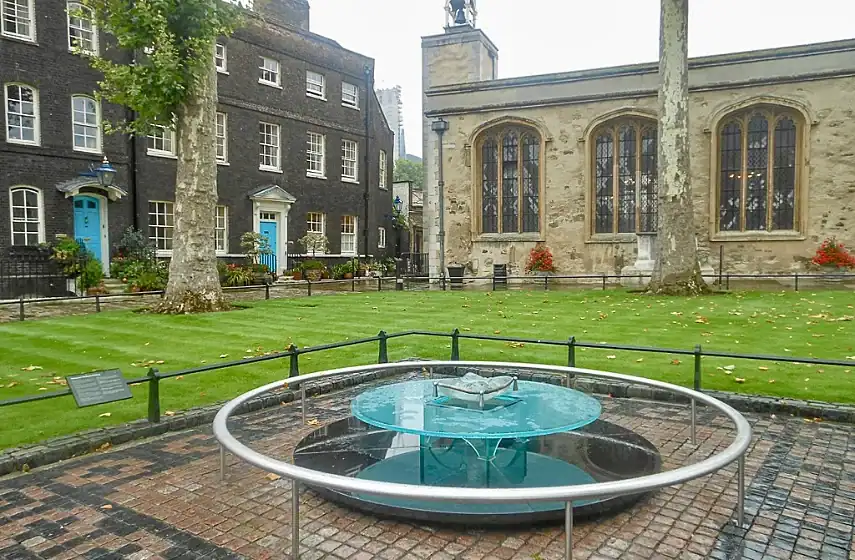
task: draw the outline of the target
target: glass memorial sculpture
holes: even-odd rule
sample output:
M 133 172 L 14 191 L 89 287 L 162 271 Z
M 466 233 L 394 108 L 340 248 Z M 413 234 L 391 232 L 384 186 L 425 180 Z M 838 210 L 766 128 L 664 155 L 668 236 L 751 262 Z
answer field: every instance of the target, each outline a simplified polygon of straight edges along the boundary
M 294 461 L 297 466 L 370 480 L 417 485 L 474 488 L 519 488 L 587 484 L 655 473 L 660 469 L 660 457 L 653 444 L 631 431 L 600 419 L 603 408 L 597 399 L 582 392 L 554 384 L 519 380 L 515 374 L 485 376 L 467 370 L 462 377 L 412 380 L 369 388 L 351 400 L 351 417 L 323 427 L 304 439 L 295 450 Z M 563 518 L 564 503 L 536 502 L 494 504 L 470 504 L 385 497 L 314 488 L 325 497 L 375 513 L 416 519 L 456 523 L 505 524 Z M 578 516 L 619 508 L 640 498 L 635 496 L 574 502 Z

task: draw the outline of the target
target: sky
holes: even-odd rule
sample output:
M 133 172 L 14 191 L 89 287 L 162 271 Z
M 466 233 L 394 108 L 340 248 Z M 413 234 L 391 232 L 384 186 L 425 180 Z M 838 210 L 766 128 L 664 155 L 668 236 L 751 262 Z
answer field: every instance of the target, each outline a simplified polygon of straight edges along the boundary
M 478 0 L 478 26 L 499 47 L 499 78 L 560 72 L 655 61 L 658 55 L 659 0 L 596 0 L 589 2 L 574 0 Z M 346 48 L 376 59 L 375 81 L 378 88 L 400 85 L 402 89 L 407 152 L 421 156 L 421 36 L 443 33 L 445 21 L 444 0 L 309 0 L 311 5 L 311 31 L 336 40 Z M 692 57 L 851 38 L 855 38 L 855 0 L 690 0 L 689 53 Z

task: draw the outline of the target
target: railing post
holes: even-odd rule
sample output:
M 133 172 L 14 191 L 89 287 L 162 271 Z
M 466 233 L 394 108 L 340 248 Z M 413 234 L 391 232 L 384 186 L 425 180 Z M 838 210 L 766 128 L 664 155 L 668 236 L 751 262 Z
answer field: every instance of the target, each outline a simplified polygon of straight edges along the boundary
M 719 258 L 719 268 L 718 281 L 719 289 L 721 288 L 722 284 L 723 267 L 724 261 L 724 245 L 720 245 Z
M 738 480 L 738 491 L 737 516 L 736 523 L 739 528 L 744 528 L 745 498 L 745 456 L 743 455 L 738 458 L 738 470 L 737 474 Z
M 226 451 L 223 445 L 221 443 L 219 446 L 219 455 L 220 465 L 219 482 L 225 482 L 226 460 Z
M 799 290 L 799 277 L 798 273 L 795 273 L 794 276 L 794 286 L 795 292 L 798 292 Z
M 150 368 L 148 372 L 149 382 L 148 407 L 148 420 L 152 423 L 159 423 L 161 419 L 159 395 L 159 373 L 157 368 Z
M 573 541 L 572 537 L 573 527 L 573 506 L 571 500 L 565 503 L 565 560 L 572 560 L 573 556 Z
M 603 274 L 602 279 L 602 287 L 604 291 L 606 290 L 606 286 L 607 278 L 606 274 Z
M 701 368 L 702 350 L 701 345 L 696 345 L 694 352 L 694 391 L 700 391 L 702 386 L 702 372 Z M 691 400 L 691 441 L 692 445 L 697 445 L 697 428 L 696 401 L 693 397 Z
M 265 299 L 268 300 L 270 299 L 270 285 L 266 283 L 265 284 Z
M 492 291 L 496 292 L 496 284 L 495 269 L 494 269 L 492 277 Z
M 19 299 L 19 317 L 20 321 L 24 321 L 25 319 L 24 297 L 22 294 Z
M 306 279 L 307 283 L 307 295 L 310 296 L 312 295 L 312 282 L 308 278 Z
M 297 347 L 292 343 L 288 348 L 288 352 L 290 352 L 290 360 L 289 377 L 296 377 L 300 375 L 299 370 L 298 358 L 299 354 Z
M 99 313 L 101 312 L 100 294 L 96 294 L 95 297 L 96 312 Z
M 378 291 L 382 291 L 382 276 L 378 276 L 377 281 L 378 287 Z
M 388 363 L 387 337 L 387 333 L 382 330 L 378 334 L 379 349 L 378 358 L 378 363 L 383 364 Z
M 729 290 L 730 288 L 730 275 L 729 273 L 725 275 L 726 283 L 726 288 L 724 289 Z
M 547 272 L 547 275 L 544 276 L 544 290 L 547 291 L 549 290 L 549 277 Z
M 292 479 L 292 535 L 291 558 L 295 560 L 299 558 L 300 539 L 299 520 L 300 499 L 299 492 L 299 483 L 296 479 Z
M 452 333 L 451 356 L 451 361 L 460 361 L 459 348 L 459 329 L 455 329 Z
M 576 358 L 576 354 L 575 350 L 576 344 L 575 336 L 571 336 L 568 340 L 568 367 L 575 367 Z M 568 388 L 572 387 L 573 381 L 576 375 L 572 373 L 567 373 L 566 384 Z

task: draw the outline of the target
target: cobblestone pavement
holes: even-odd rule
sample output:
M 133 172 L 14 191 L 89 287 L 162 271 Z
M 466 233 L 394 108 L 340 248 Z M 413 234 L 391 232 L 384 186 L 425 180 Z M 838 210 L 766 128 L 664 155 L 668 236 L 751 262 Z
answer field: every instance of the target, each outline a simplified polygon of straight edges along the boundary
M 135 443 L 0 481 L 0 558 L 5 560 L 56 559 L 261 559 L 290 557 L 290 483 L 230 458 L 226 483 L 218 482 L 218 448 L 208 427 Z M 574 531 L 575 559 L 730 558 L 855 559 L 852 528 L 855 521 L 855 426 L 808 422 L 798 419 L 751 415 L 755 438 L 747 459 L 746 530 L 731 524 L 736 500 L 735 467 L 659 493 L 619 514 L 578 524 Z M 379 519 L 329 503 L 309 491 L 301 494 L 301 558 L 382 559 L 459 559 L 563 558 L 563 534 L 560 525 L 495 531 L 435 526 Z M 660 449 L 666 469 L 705 458 L 729 445 L 733 434 L 725 419 L 705 410 L 699 416 L 698 448 L 691 445 L 686 407 L 639 401 L 604 399 L 604 418 L 642 434 Z M 246 444 L 275 457 L 288 458 L 299 440 L 320 425 L 347 415 L 350 397 L 362 387 L 313 400 L 309 426 L 301 427 L 299 405 L 287 405 L 233 419 L 232 430 Z

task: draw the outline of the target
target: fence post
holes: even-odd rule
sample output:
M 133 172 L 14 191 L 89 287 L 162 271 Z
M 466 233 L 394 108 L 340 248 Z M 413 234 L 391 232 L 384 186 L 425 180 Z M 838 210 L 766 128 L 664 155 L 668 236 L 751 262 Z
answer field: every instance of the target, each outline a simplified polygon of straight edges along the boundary
M 799 277 L 798 273 L 794 273 L 794 284 L 795 292 L 798 292 L 799 290 Z
M 388 363 L 387 337 L 387 333 L 382 330 L 378 334 L 379 350 L 378 359 L 378 363 L 383 364 Z
M 96 294 L 95 297 L 96 312 L 98 313 L 102 312 L 101 311 L 100 294 Z
M 730 288 L 730 273 L 726 274 L 726 290 L 729 290 Z
M 576 341 L 575 336 L 571 336 L 568 340 L 568 367 L 576 367 Z
M 265 299 L 268 300 L 270 299 L 270 285 L 266 283 L 265 284 Z
M 382 275 L 380 276 L 378 276 L 377 281 L 378 287 L 378 291 L 382 291 Z
M 148 372 L 149 382 L 148 407 L 148 419 L 150 423 L 159 423 L 161 418 L 159 395 L 159 373 L 157 368 L 150 368 Z
M 24 297 L 22 294 L 19 299 L 19 317 L 20 321 L 24 321 L 25 319 Z
M 496 292 L 496 286 L 495 269 L 494 269 L 492 277 L 492 291 Z
M 702 386 L 702 372 L 701 368 L 702 350 L 701 345 L 696 345 L 694 351 L 694 391 L 700 391 Z M 691 437 L 692 445 L 696 445 L 697 441 L 696 432 L 696 402 L 694 398 L 691 401 Z
M 307 277 L 307 295 L 310 296 L 312 295 L 312 283 Z
M 604 291 L 606 290 L 606 286 L 607 278 L 606 274 L 604 272 L 602 279 L 602 287 Z
M 456 328 L 452 333 L 451 357 L 451 361 L 460 361 L 459 350 L 459 329 Z
M 720 245 L 719 256 L 719 270 L 718 281 L 719 289 L 721 288 L 722 284 L 723 267 L 724 261 L 724 245 Z
M 288 348 L 288 352 L 290 352 L 290 360 L 289 377 L 296 377 L 300 375 L 299 370 L 298 358 L 299 354 L 297 347 L 292 343 Z
M 547 272 L 547 275 L 544 276 L 544 287 L 545 291 L 548 291 L 549 289 L 549 277 Z

